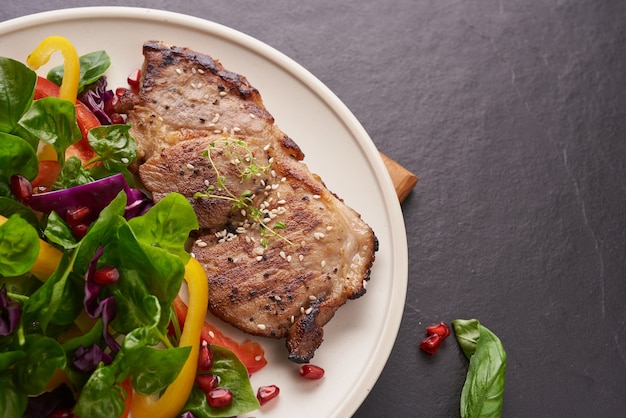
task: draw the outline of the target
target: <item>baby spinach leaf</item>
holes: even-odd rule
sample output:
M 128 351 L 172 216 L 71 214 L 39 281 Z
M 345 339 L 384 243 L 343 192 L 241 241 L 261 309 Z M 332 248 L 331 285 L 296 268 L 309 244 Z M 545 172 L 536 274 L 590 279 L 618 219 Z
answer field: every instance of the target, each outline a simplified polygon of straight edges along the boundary
M 48 217 L 46 227 L 44 231 L 44 234 L 49 241 L 62 247 L 66 250 L 72 249 L 76 247 L 78 243 L 70 228 L 64 220 L 53 210 Z
M 35 150 L 27 141 L 17 136 L 0 132 L 0 182 L 10 184 L 10 179 L 13 174 L 20 174 L 30 180 L 34 179 L 38 172 L 38 162 Z
M 66 160 L 56 181 L 53 188 L 56 190 L 65 189 L 80 185 L 89 183 L 94 180 L 89 171 L 88 171 L 83 168 L 82 162 L 77 156 L 71 156 Z
M 25 343 L 22 347 L 28 356 L 15 364 L 13 372 L 16 385 L 24 392 L 29 395 L 36 395 L 41 393 L 57 369 L 61 369 L 65 367 L 66 363 L 66 356 L 62 347 L 55 339 L 38 334 L 30 334 L 25 336 Z
M 119 241 L 118 268 L 124 276 L 135 277 L 135 283 L 123 280 L 118 281 L 122 293 L 133 295 L 133 288 L 138 280 L 143 283 L 142 288 L 147 289 L 148 293 L 152 294 L 161 302 L 169 305 L 177 295 L 181 285 L 184 273 L 184 264 L 179 258 L 158 247 L 149 245 L 144 242 L 137 240 L 128 227 L 119 229 Z M 135 302 L 139 303 L 141 299 Z
M 0 390 L 0 410 L 2 413 L 3 417 L 10 418 L 18 418 L 22 417 L 27 407 L 28 402 L 28 398 L 26 394 L 17 389 L 14 383 L 12 376 L 9 372 L 0 373 L 0 386 L 3 390 Z
M 74 412 L 77 416 L 99 418 L 120 417 L 124 410 L 124 395 L 123 391 L 116 381 L 118 370 L 116 366 L 112 365 L 97 368 L 93 373 L 83 388 L 79 399 L 74 410 Z
M 17 362 L 27 357 L 27 353 L 22 350 L 15 351 L 5 351 L 0 353 L 0 371 L 3 371 L 14 365 Z
M 84 347 L 88 347 L 96 343 L 100 339 L 102 332 L 103 326 L 103 322 L 101 318 L 96 320 L 93 326 L 89 331 L 84 334 L 66 341 L 62 345 L 63 349 L 67 352 L 72 352 L 79 348 L 80 346 Z
M 501 342 L 495 334 L 475 320 L 456 320 L 452 322 L 457 339 L 465 354 L 469 355 L 470 363 L 465 383 L 462 390 L 461 399 L 461 418 L 486 417 L 500 417 L 502 409 L 506 366 L 506 354 Z
M 17 215 L 13 215 L 4 224 L 0 226 L 0 275 L 8 277 L 21 275 L 29 271 L 35 262 L 38 256 L 40 246 L 38 233 L 28 222 Z
M 237 400 L 230 405 L 225 407 L 214 408 L 209 405 L 206 399 L 206 395 L 199 388 L 195 387 L 188 401 L 183 410 L 193 412 L 197 418 L 229 417 L 241 415 L 259 408 L 260 406 L 249 380 L 247 370 L 238 358 L 229 350 L 215 345 L 211 345 L 211 349 L 213 356 L 213 366 L 210 372 L 220 377 L 220 385 L 229 389 L 233 394 L 233 399 Z
M 79 92 L 83 90 L 85 86 L 93 83 L 101 77 L 110 66 L 110 56 L 104 51 L 95 51 L 86 54 L 79 57 L 80 65 Z M 50 69 L 47 75 L 47 79 L 58 85 L 61 85 L 64 72 L 63 64 Z
M 4 215 L 7 218 L 14 214 L 17 214 L 29 223 L 36 229 L 39 229 L 39 221 L 37 217 L 34 212 L 30 209 L 19 203 L 15 200 L 11 198 L 3 196 L 0 196 L 0 214 Z
M 133 387 L 138 393 L 146 395 L 155 394 L 159 393 L 166 388 L 176 379 L 189 355 L 191 347 L 184 347 L 165 349 L 161 349 L 145 346 L 129 350 L 125 353 L 129 372 L 132 377 Z
M 62 289 L 62 293 L 60 298 L 62 302 L 57 305 L 50 320 L 51 324 L 57 325 L 62 327 L 73 323 L 83 309 L 84 279 L 70 272 L 66 280 Z
M 137 146 L 135 140 L 129 133 L 130 125 L 114 124 L 112 125 L 103 125 L 91 129 L 88 134 L 88 140 L 91 147 L 99 157 L 97 158 L 108 171 L 112 173 L 117 173 L 126 168 L 137 157 Z
M 37 79 L 36 73 L 21 62 L 5 57 L 0 57 L 0 132 L 9 133 L 13 133 L 19 120 L 30 106 L 33 100 L 34 92 Z
M 185 197 L 177 193 L 170 193 L 153 207 L 144 216 L 132 218 L 129 223 L 138 240 L 143 242 L 150 246 L 164 249 L 173 254 L 177 255 L 185 264 L 191 256 L 185 250 L 185 244 L 191 231 L 198 228 L 198 222 L 193 209 Z
M 61 304 L 65 303 L 64 299 L 65 290 L 73 261 L 69 259 L 67 253 L 64 253 L 58 268 L 46 282 L 31 295 L 23 307 L 23 323 L 37 323 L 44 332 Z
M 53 146 L 57 153 L 60 164 L 65 161 L 65 152 L 68 147 L 82 138 L 82 134 L 76 122 L 75 107 L 73 103 L 69 101 L 53 97 L 45 97 L 35 101 L 19 121 L 20 130 L 19 135 L 25 138 L 29 138 L 33 140 L 42 140 Z
M 84 275 L 97 249 L 101 246 L 115 240 L 118 235 L 118 229 L 126 223 L 123 217 L 126 203 L 126 195 L 122 190 L 118 195 L 111 203 L 100 212 L 98 219 L 91 225 L 87 234 L 80 242 L 80 244 L 77 248 L 77 252 L 76 261 L 74 265 L 74 270 L 77 274 Z

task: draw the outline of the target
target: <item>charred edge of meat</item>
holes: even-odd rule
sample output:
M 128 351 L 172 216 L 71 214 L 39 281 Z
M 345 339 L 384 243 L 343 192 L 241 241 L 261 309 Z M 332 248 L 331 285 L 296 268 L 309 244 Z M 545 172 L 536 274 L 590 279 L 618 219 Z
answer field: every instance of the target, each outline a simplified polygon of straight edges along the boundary
M 316 319 L 319 313 L 319 308 L 313 308 L 311 312 L 298 318 L 289 330 L 286 342 L 286 347 L 289 353 L 288 359 L 296 363 L 308 363 L 313 357 L 316 350 L 320 346 L 323 341 L 323 328 L 317 323 Z
M 287 153 L 292 157 L 298 160 L 303 160 L 305 155 L 297 144 L 289 136 L 285 135 L 282 142 L 282 146 L 288 151 Z
M 144 55 L 148 55 L 152 52 L 162 54 L 162 59 L 158 67 L 169 67 L 182 61 L 187 61 L 195 63 L 201 69 L 209 71 L 221 78 L 225 83 L 238 92 L 240 96 L 246 99 L 259 96 L 258 90 L 252 86 L 244 76 L 223 69 L 223 67 L 210 56 L 193 51 L 187 48 L 173 46 L 169 47 L 158 41 L 150 41 L 145 43 L 143 47 Z M 159 71 L 159 69 L 149 64 L 146 69 L 147 72 Z M 146 77 L 145 80 L 155 80 L 151 77 Z M 150 86 L 144 83 L 144 87 L 150 87 Z

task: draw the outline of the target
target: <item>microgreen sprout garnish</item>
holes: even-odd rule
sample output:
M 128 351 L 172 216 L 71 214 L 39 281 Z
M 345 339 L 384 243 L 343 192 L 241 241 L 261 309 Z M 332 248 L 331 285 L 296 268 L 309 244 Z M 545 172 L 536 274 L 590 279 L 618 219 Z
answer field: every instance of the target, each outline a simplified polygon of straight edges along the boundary
M 228 137 L 218 141 L 212 141 L 202 155 L 207 158 L 216 176 L 215 184 L 209 184 L 205 192 L 196 192 L 193 198 L 213 198 L 225 200 L 232 202 L 231 210 L 242 214 L 254 223 L 258 223 L 261 236 L 261 246 L 266 248 L 272 235 L 292 245 L 294 244 L 277 231 L 286 229 L 285 223 L 277 220 L 271 228 L 268 224 L 268 219 L 264 211 L 254 205 L 255 194 L 251 190 L 245 189 L 238 196 L 228 188 L 226 176 L 219 170 L 211 155 L 212 150 L 217 149 L 217 144 L 221 145 L 220 151 L 226 156 L 232 165 L 236 167 L 241 183 L 249 181 L 254 177 L 260 177 L 269 173 L 270 165 L 259 163 L 249 145 L 241 140 L 232 139 Z

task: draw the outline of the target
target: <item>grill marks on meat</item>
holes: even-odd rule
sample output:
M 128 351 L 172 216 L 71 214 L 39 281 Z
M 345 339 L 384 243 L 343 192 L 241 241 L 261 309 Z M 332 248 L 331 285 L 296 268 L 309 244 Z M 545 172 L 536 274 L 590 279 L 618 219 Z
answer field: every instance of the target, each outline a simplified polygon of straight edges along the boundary
M 304 155 L 295 142 L 281 131 L 263 105 L 260 95 L 244 77 L 225 70 L 220 63 L 205 55 L 157 42 L 149 42 L 144 45 L 145 58 L 141 91 L 138 95 L 127 93 L 117 108 L 126 112 L 139 148 L 139 157 L 134 167 L 146 187 L 157 201 L 170 192 L 178 192 L 188 197 L 197 213 L 201 225 L 192 248 L 193 253 L 203 266 L 209 279 L 209 308 L 212 313 L 243 331 L 254 335 L 285 339 L 290 360 L 308 363 L 323 340 L 323 327 L 346 301 L 363 296 L 378 243 L 371 229 L 354 210 L 327 189 L 319 177 L 311 173 L 303 162 Z M 252 206 L 264 212 L 264 230 L 245 208 L 233 210 L 232 202 L 222 198 L 194 198 L 194 193 L 207 191 L 207 185 L 216 185 L 218 172 L 226 178 L 226 186 L 211 193 L 238 196 L 245 190 L 251 191 Z M 242 180 L 236 160 L 250 154 L 237 154 L 233 141 L 243 141 L 253 156 L 254 164 L 268 168 L 261 173 Z M 208 151 L 214 165 L 202 154 Z

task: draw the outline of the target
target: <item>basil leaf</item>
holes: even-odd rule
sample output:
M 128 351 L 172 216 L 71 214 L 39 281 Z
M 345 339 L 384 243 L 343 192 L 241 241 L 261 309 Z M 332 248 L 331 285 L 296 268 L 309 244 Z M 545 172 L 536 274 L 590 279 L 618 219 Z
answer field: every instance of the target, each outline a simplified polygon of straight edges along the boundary
M 13 174 L 20 174 L 30 180 L 34 179 L 38 172 L 38 162 L 35 150 L 27 141 L 17 136 L 0 132 L 0 181 L 10 185 L 10 179 Z
M 18 122 L 23 115 L 30 106 L 33 100 L 34 92 L 37 79 L 36 73 L 21 62 L 5 57 L 0 57 L 0 132 L 10 133 L 14 132 Z
M 66 365 L 66 356 L 64 351 L 60 344 L 54 339 L 38 334 L 30 334 L 25 336 L 25 343 L 22 347 L 28 356 L 15 364 L 13 371 L 15 381 L 17 386 L 24 392 L 29 395 L 36 395 L 41 393 L 57 369 L 63 369 Z
M 103 166 L 112 173 L 117 173 L 126 168 L 137 157 L 137 146 L 135 140 L 129 133 L 130 125 L 112 124 L 114 125 L 104 125 L 92 128 L 88 134 L 88 140 L 91 147 L 99 156 L 99 161 L 101 161 Z
M 38 233 L 28 222 L 17 215 L 13 215 L 8 219 L 6 223 L 0 226 L 0 275 L 8 277 L 16 276 L 24 274 L 29 271 L 34 264 L 38 256 L 40 246 Z
M 0 386 L 3 390 L 0 390 L 0 410 L 2 413 L 3 417 L 10 418 L 18 418 L 22 417 L 27 407 L 28 401 L 27 395 L 18 390 L 15 385 L 11 374 L 7 372 L 3 373 L 0 373 Z
M 453 324 L 457 338 L 465 353 L 474 352 L 469 356 L 470 362 L 466 379 L 461 395 L 461 418 L 486 417 L 500 417 L 502 409 L 506 368 L 506 354 L 501 342 L 495 334 L 475 320 L 454 320 Z M 476 340 L 476 331 L 478 331 L 478 337 Z
M 84 87 L 97 81 L 106 71 L 110 65 L 110 56 L 104 51 L 94 51 L 79 57 L 80 67 L 79 92 L 83 91 Z M 48 72 L 47 77 L 49 80 L 60 86 L 62 82 L 64 71 L 63 65 L 60 65 L 53 68 Z
M 469 360 L 475 352 L 480 334 L 478 326 L 479 324 L 478 320 L 474 319 L 467 320 L 457 319 L 452 322 L 455 332 L 456 338 L 464 353 Z
M 60 99 L 53 97 L 45 97 L 34 102 L 18 123 L 20 130 L 20 136 L 34 140 L 42 140 L 53 146 L 58 156 L 59 162 L 62 164 L 65 160 L 65 152 L 68 147 L 82 138 L 82 135 L 76 121 L 75 108 L 74 104 L 67 100 Z
M 124 410 L 124 392 L 116 382 L 117 367 L 111 366 L 100 367 L 94 371 L 83 388 L 79 399 L 74 409 L 74 413 L 79 416 L 94 418 L 99 418 L 120 417 Z
M 253 411 L 259 408 L 260 406 L 252 387 L 249 379 L 247 370 L 238 358 L 230 351 L 226 349 L 215 345 L 211 345 L 211 349 L 213 356 L 213 366 L 210 372 L 220 377 L 220 386 L 228 388 L 233 394 L 233 401 L 229 406 L 217 408 L 210 407 L 206 399 L 206 394 L 196 386 L 182 411 L 191 411 L 198 418 L 228 417 L 237 416 Z

